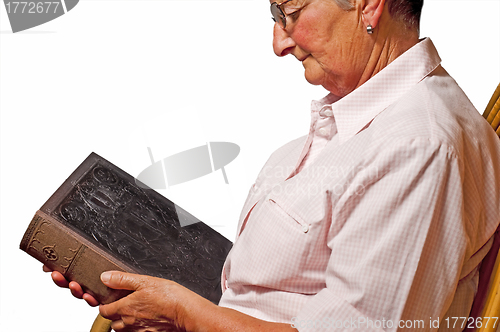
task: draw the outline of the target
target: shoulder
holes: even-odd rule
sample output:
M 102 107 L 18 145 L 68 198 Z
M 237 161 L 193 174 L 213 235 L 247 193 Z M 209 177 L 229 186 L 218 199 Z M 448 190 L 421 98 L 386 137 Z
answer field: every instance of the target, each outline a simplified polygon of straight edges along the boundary
M 474 107 L 465 94 L 458 85 L 440 65 L 436 70 L 418 84 L 404 96 L 385 110 L 374 120 L 370 129 L 376 132 L 377 140 L 405 144 L 412 141 L 428 141 L 430 146 L 437 148 L 445 148 L 460 158 L 472 153 L 476 153 L 481 150 L 481 147 L 488 146 L 498 151 L 499 142 L 489 125 Z

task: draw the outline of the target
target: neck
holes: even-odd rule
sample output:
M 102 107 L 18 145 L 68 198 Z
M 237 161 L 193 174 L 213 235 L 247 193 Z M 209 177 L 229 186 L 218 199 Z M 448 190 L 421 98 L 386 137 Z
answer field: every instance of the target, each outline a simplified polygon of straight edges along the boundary
M 374 76 L 398 57 L 419 42 L 418 31 L 414 29 L 407 28 L 404 23 L 395 21 L 390 18 L 386 9 L 373 33 L 364 37 L 372 40 L 370 45 L 369 42 L 367 47 L 371 48 L 370 55 L 363 73 L 358 83 L 358 87 Z

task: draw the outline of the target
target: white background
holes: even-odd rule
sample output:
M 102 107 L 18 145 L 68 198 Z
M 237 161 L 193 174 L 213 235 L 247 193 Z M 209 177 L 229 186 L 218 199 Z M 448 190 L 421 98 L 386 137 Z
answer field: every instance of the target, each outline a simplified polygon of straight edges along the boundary
M 221 171 L 165 190 L 162 193 L 233 240 L 238 216 L 249 188 L 270 153 L 285 142 L 308 133 L 310 101 L 326 95 L 322 88 L 310 86 L 303 78 L 303 67 L 293 57 L 277 58 L 272 51 L 272 25 L 268 2 L 264 0 L 104 1 L 82 0 L 71 12 L 51 22 L 17 34 L 12 34 L 4 5 L 0 9 L 0 150 L 1 156 L 0 205 L 0 331 L 33 332 L 83 332 L 89 330 L 97 310 L 70 296 L 69 292 L 53 285 L 49 275 L 42 272 L 40 263 L 18 249 L 22 235 L 36 211 L 90 152 L 94 151 L 136 177 L 150 162 L 146 147 L 151 147 L 156 160 L 210 141 L 230 141 L 241 146 L 241 154 L 226 167 L 229 185 L 225 185 Z M 482 112 L 500 79 L 500 0 L 480 1 L 425 0 L 421 36 L 431 36 L 443 60 L 443 65 L 464 89 L 477 109 Z

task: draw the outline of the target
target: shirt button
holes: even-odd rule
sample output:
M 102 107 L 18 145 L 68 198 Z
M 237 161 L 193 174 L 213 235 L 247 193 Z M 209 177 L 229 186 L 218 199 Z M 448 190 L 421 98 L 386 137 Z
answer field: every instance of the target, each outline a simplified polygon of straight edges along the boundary
M 323 127 L 324 128 L 320 128 L 318 131 L 321 135 L 326 136 L 328 134 L 328 130 L 327 129 Z
M 306 233 L 309 231 L 309 225 L 304 225 L 302 226 L 302 230 L 305 234 Z
M 324 111 L 324 115 L 328 117 L 334 116 L 333 115 L 333 111 L 329 109 L 328 109 Z

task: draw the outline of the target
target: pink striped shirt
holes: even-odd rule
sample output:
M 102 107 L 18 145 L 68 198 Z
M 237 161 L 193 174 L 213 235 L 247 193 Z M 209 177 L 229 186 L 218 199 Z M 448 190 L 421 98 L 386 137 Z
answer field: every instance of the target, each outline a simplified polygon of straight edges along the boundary
M 330 95 L 312 105 L 312 119 L 309 135 L 290 142 L 272 154 L 251 189 L 240 218 L 237 239 L 226 261 L 222 277 L 223 295 L 219 304 L 265 320 L 289 323 L 300 331 L 328 331 L 332 329 L 354 331 L 395 331 L 411 322 L 420 331 L 437 330 L 437 319 L 441 324 L 441 330 L 454 331 L 446 322 L 446 317 L 467 317 L 477 288 L 479 264 L 491 245 L 491 238 L 500 221 L 500 185 L 494 179 L 500 178 L 500 142 L 489 126 L 473 107 L 456 83 L 440 65 L 440 59 L 430 39 L 424 39 L 363 85 L 342 99 Z

